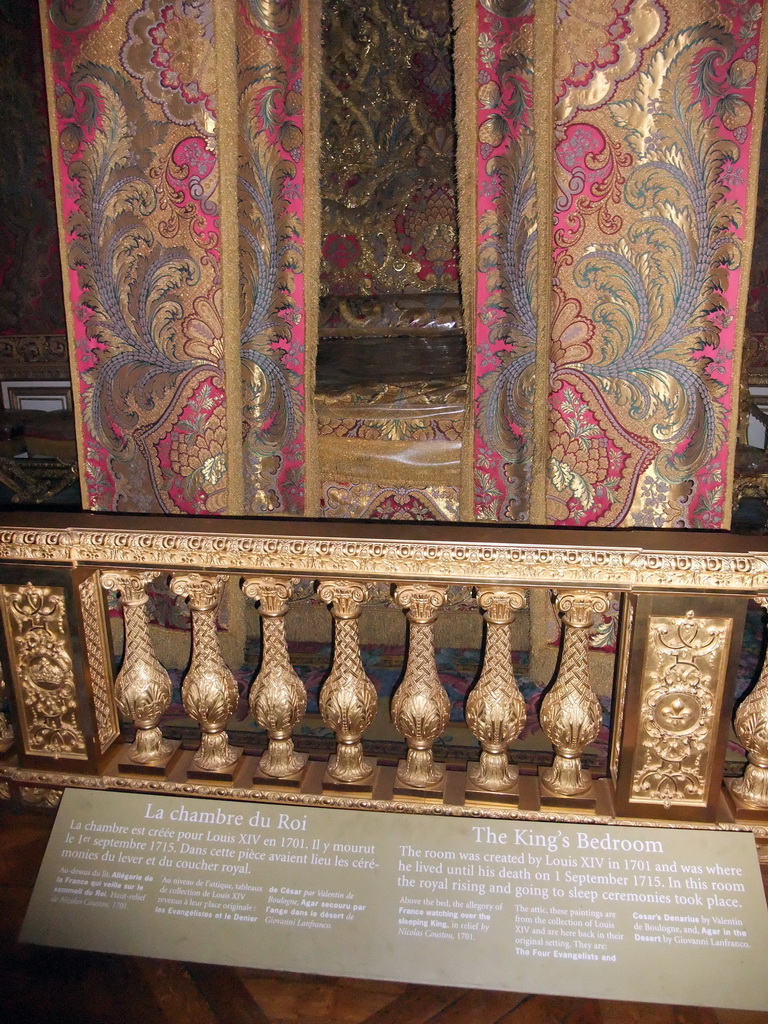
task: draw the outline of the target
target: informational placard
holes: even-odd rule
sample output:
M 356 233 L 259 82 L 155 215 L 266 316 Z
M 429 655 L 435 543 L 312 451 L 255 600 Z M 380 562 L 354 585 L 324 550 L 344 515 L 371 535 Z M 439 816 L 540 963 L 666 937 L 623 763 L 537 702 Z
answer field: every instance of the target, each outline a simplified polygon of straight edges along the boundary
M 768 1009 L 768 916 L 753 839 L 750 833 L 516 821 L 369 812 L 79 790 L 66 790 L 21 933 L 22 941 L 118 953 L 323 974 L 577 996 L 754 1009 Z

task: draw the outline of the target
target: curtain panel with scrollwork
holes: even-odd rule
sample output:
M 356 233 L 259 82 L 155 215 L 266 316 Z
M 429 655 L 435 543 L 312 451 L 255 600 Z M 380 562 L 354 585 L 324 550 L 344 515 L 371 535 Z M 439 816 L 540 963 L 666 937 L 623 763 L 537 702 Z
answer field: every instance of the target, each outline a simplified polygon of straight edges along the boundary
M 765 75 L 763 4 L 741 0 L 455 0 L 453 57 L 456 87 L 458 222 L 462 307 L 470 358 L 471 409 L 461 439 L 462 496 L 451 515 L 487 520 L 605 526 L 727 527 L 741 340 L 746 301 Z M 84 503 L 91 509 L 188 513 L 313 514 L 320 508 L 314 388 L 320 270 L 320 1 L 316 0 L 41 0 L 69 333 L 79 409 L 78 428 Z M 410 25 L 425 22 L 418 0 L 408 0 Z
M 474 453 L 475 515 L 482 519 L 597 526 L 716 527 L 728 526 L 742 329 L 746 303 L 765 74 L 762 4 L 732 0 L 671 3 L 666 0 L 465 0 L 461 0 L 459 58 L 474 66 L 472 111 L 465 109 L 464 127 L 474 131 L 476 226 L 475 448 Z
M 307 5 L 295 0 L 195 0 L 192 4 L 159 0 L 41 0 L 71 355 L 77 392 L 79 449 L 84 506 L 91 509 L 183 513 L 304 513 L 306 501 L 306 380 L 312 357 L 305 335 L 313 299 L 304 277 L 313 257 L 306 245 L 305 216 L 313 201 L 304 180 L 314 158 L 305 141 L 312 73 L 306 66 Z

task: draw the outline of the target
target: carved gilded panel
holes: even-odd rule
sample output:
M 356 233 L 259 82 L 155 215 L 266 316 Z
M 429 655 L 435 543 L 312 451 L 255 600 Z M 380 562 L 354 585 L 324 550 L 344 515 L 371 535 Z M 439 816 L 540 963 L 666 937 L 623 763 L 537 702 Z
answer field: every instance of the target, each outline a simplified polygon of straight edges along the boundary
M 667 808 L 673 803 L 688 802 L 701 803 L 704 797 L 712 744 L 717 696 L 722 687 L 732 624 L 730 619 L 696 617 L 691 609 L 682 616 L 650 616 L 644 675 L 645 687 L 642 699 L 639 744 L 635 754 L 632 794 L 648 802 L 658 803 Z
M 646 594 L 626 599 L 629 609 L 622 627 L 622 649 L 614 705 L 620 716 L 616 722 L 610 771 L 616 782 L 616 811 L 664 818 L 671 807 L 678 816 L 714 821 L 723 769 L 729 717 L 729 697 L 737 666 L 746 600 L 726 600 L 714 595 L 689 595 L 683 605 L 679 597 Z
M 42 587 L 30 583 L 21 586 L 3 585 L 0 589 L 0 604 L 6 635 L 24 751 L 31 755 L 87 759 L 86 739 L 77 717 L 77 699 L 71 647 L 67 628 L 64 589 L 60 587 Z
M 94 575 L 85 580 L 79 587 L 85 647 L 90 674 L 99 750 L 102 754 L 119 735 L 120 729 L 115 700 L 108 668 L 110 656 L 105 631 L 104 619 L 96 576 Z

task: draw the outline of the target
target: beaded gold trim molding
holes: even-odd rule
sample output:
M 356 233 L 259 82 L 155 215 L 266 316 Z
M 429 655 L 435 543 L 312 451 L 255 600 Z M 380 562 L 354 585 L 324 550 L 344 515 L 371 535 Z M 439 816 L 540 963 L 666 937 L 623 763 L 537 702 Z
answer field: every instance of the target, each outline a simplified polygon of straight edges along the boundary
M 583 814 L 546 809 L 538 811 L 524 810 L 512 805 L 487 806 L 467 805 L 453 805 L 427 801 L 391 800 L 347 796 L 330 793 L 316 794 L 271 788 L 218 786 L 188 781 L 180 782 L 150 778 L 105 775 L 89 776 L 0 765 L 0 779 L 26 786 L 49 786 L 65 788 L 124 791 L 212 798 L 250 802 L 322 807 L 380 812 L 494 819 L 556 822 L 560 823 L 617 825 L 636 827 L 649 827 L 649 819 L 635 819 L 597 813 Z M 752 832 L 757 841 L 768 842 L 768 828 L 765 824 L 748 822 L 689 822 L 654 820 L 652 826 L 660 828 Z
M 734 553 L 716 550 L 717 538 L 710 538 L 714 550 L 705 553 L 670 551 L 626 545 L 520 543 L 526 531 L 497 531 L 504 541 L 402 540 L 383 538 L 312 537 L 267 531 L 248 535 L 226 534 L 226 522 L 221 522 L 221 533 L 79 529 L 54 530 L 13 528 L 0 529 L 0 559 L 25 562 L 87 563 L 242 572 L 265 571 L 295 575 L 461 583 L 494 583 L 621 590 L 656 589 L 687 590 L 691 589 L 754 593 L 768 590 L 768 554 L 756 550 Z

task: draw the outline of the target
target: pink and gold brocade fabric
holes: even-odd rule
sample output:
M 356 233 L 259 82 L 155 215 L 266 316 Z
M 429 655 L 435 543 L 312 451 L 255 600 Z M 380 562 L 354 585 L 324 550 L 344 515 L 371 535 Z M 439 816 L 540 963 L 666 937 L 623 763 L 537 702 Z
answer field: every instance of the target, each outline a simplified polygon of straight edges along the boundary
M 672 3 L 667 0 L 504 0 L 482 0 L 477 6 L 478 44 L 477 81 L 478 325 L 476 359 L 475 511 L 478 518 L 574 525 L 713 528 L 729 525 L 729 460 L 734 443 L 738 373 L 755 200 L 756 150 L 752 136 L 759 131 L 764 79 L 761 45 L 762 5 L 730 0 Z M 532 117 L 536 76 L 550 77 L 551 125 Z M 544 209 L 552 214 L 553 224 L 541 262 Z M 531 516 L 537 488 L 545 487 L 542 516 Z M 547 346 L 546 371 L 533 352 Z
M 78 381 L 78 419 L 84 505 L 90 509 L 194 514 L 304 512 L 304 381 L 305 359 L 302 265 L 302 78 L 301 11 L 299 2 L 183 0 L 44 0 L 42 7 L 59 196 L 63 259 L 67 276 L 69 331 Z M 240 138 L 240 156 L 225 176 L 221 133 L 226 112 Z M 222 259 L 227 230 L 232 253 L 240 246 L 240 288 Z M 223 214 L 226 203 L 235 214 L 230 229 Z
M 739 367 L 755 200 L 757 145 L 764 90 L 763 4 L 741 0 L 457 0 L 473 47 L 455 50 L 457 60 L 471 51 L 476 93 L 472 118 L 459 129 L 475 134 L 472 159 L 474 246 L 459 261 L 472 268 L 474 436 L 456 426 L 448 455 L 455 468 L 463 445 L 477 519 L 599 526 L 727 527 Z M 308 467 L 317 466 L 312 384 L 322 237 L 354 233 L 343 218 L 323 236 L 309 147 L 320 150 L 319 125 L 306 111 L 320 102 L 319 76 L 308 72 L 307 17 L 312 8 L 319 48 L 321 7 L 306 0 L 42 0 L 70 342 L 77 371 L 78 426 L 84 500 L 89 509 L 187 513 L 301 514 L 335 507 L 341 515 L 373 514 L 376 486 L 390 490 L 393 514 L 406 509 L 406 470 L 354 483 L 366 493 L 352 497 L 347 407 L 325 410 L 320 434 L 336 473 L 325 476 L 323 504 L 307 499 Z M 455 276 L 455 225 L 444 189 L 407 181 L 403 192 L 434 212 L 407 221 L 388 209 L 416 292 L 432 277 L 443 287 Z M 418 70 L 442 116 L 447 108 L 439 59 L 425 49 Z M 415 488 L 432 486 L 442 459 L 427 453 L 413 461 Z M 448 129 L 419 145 L 416 157 L 442 167 Z M 458 478 L 434 518 L 458 515 Z M 429 23 L 429 5 L 408 0 L 408 24 Z M 390 413 L 363 424 L 385 446 Z M 384 466 L 404 439 L 381 451 Z

